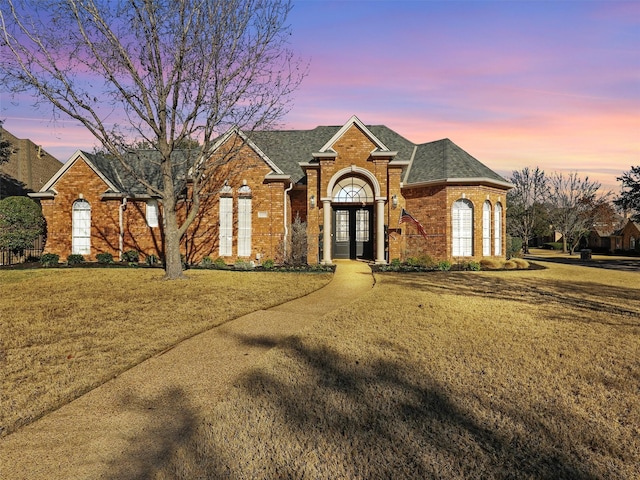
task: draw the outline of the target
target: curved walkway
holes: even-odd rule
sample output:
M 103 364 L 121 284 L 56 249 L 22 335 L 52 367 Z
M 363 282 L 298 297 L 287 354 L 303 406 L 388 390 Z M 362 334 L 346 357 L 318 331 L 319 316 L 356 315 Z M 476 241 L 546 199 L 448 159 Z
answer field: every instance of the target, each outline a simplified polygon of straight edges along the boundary
M 368 264 L 352 261 L 337 261 L 336 274 L 328 285 L 306 296 L 269 309 L 254 312 L 187 340 L 131 369 L 43 418 L 0 440 L 0 478 L 23 479 L 136 478 L 166 454 L 167 444 L 184 434 L 186 424 L 217 403 L 240 374 L 252 367 L 261 355 L 288 337 L 308 327 L 328 313 L 350 302 L 373 287 L 374 280 Z M 261 339 L 249 343 L 243 340 L 249 337 Z

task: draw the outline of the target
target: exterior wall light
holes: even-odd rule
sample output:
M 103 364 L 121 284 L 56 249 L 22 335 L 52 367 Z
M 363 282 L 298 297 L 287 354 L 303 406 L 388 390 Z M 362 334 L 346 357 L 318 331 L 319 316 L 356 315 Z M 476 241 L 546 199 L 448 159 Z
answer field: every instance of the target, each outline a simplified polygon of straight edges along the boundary
M 392 208 L 397 208 L 398 204 L 398 198 L 396 194 L 395 194 L 393 195 L 392 196 Z
M 313 209 L 315 208 L 316 204 L 316 200 L 315 195 L 311 195 L 310 200 L 310 208 Z

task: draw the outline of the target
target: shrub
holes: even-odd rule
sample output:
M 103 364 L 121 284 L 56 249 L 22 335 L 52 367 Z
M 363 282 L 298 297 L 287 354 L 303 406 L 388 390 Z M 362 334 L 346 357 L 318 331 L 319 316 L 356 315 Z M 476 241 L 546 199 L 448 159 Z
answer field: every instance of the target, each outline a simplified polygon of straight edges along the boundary
M 234 268 L 237 270 L 250 270 L 254 268 L 254 266 L 253 262 L 241 260 L 239 259 L 234 263 Z
M 210 256 L 206 256 L 201 260 L 200 265 L 202 268 L 206 268 L 208 269 L 212 268 L 214 263 Z
M 139 262 L 139 252 L 135 250 L 128 250 L 122 254 L 122 259 L 124 262 L 135 263 Z
M 227 269 L 228 267 L 225 260 L 221 257 L 218 257 L 213 263 L 214 267 L 218 269 Z
M 262 265 L 265 270 L 270 270 L 274 268 L 275 264 L 274 260 L 270 259 L 268 259 L 264 261 Z
M 544 250 L 545 249 L 556 250 L 562 250 L 563 248 L 563 244 L 560 242 L 548 242 L 543 245 Z
M 84 263 L 85 260 L 82 254 L 72 254 L 67 257 L 67 264 L 70 265 L 77 265 L 83 263 Z
M 447 271 L 451 270 L 452 264 L 447 260 L 443 260 L 439 262 L 438 263 L 438 269 L 441 271 Z
M 112 254 L 107 252 L 103 252 L 105 253 L 100 253 L 96 255 L 96 259 L 98 263 L 103 264 L 110 264 L 114 263 Z
M 521 256 L 523 245 L 522 239 L 518 237 L 513 237 L 507 236 L 507 250 L 506 254 L 507 258 L 517 257 Z
M 391 266 L 396 267 L 400 267 L 401 263 L 400 259 L 396 258 L 394 258 L 390 263 Z
M 45 231 L 45 221 L 38 203 L 27 197 L 17 196 L 10 196 L 0 201 L 0 248 L 8 250 L 16 254 L 22 255 L 25 249 L 31 248 L 35 239 Z
M 480 263 L 475 261 L 472 261 L 468 263 L 469 270 L 473 271 L 477 271 L 481 270 L 481 265 Z
M 50 267 L 58 264 L 59 262 L 59 255 L 50 253 L 45 253 L 47 254 L 43 254 L 40 258 L 40 262 L 43 267 Z
M 286 265 L 293 266 L 301 266 L 307 264 L 307 244 L 308 240 L 307 233 L 307 223 L 302 221 L 299 216 L 299 214 L 296 214 L 296 218 L 290 227 L 290 237 L 286 244 L 283 242 L 280 247 L 282 254 L 283 261 Z
M 146 256 L 145 261 L 146 264 L 150 266 L 157 265 L 159 262 L 159 260 L 157 256 L 153 254 L 149 254 L 151 255 Z

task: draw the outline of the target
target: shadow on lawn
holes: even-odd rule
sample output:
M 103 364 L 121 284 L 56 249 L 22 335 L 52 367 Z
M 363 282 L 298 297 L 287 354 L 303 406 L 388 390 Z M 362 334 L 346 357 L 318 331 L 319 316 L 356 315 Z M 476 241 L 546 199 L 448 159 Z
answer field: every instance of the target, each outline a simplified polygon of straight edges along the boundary
M 491 413 L 483 420 L 466 405 L 464 399 L 455 399 L 425 371 L 418 375 L 419 366 L 382 359 L 355 361 L 326 346 L 309 346 L 294 336 L 279 346 L 304 371 L 304 375 L 283 371 L 272 374 L 259 369 L 251 370 L 237 386 L 237 394 L 213 412 L 196 428 L 186 400 L 178 391 L 169 396 L 169 403 L 160 410 L 171 422 L 148 429 L 143 439 L 132 439 L 133 452 L 127 452 L 126 458 L 140 458 L 136 469 L 116 469 L 110 478 L 395 478 L 480 478 L 593 479 L 602 477 L 577 452 L 586 442 L 603 455 L 617 448 L 609 440 L 583 426 L 580 438 L 558 438 L 529 411 L 518 407 L 527 402 L 516 398 L 510 411 L 499 411 L 490 404 L 481 406 Z M 559 408 L 544 413 L 555 422 L 581 425 L 579 421 Z M 245 343 L 272 346 L 273 340 L 248 335 L 241 338 Z M 521 427 L 508 431 L 504 423 Z
M 155 472 L 162 471 L 171 465 L 173 454 L 178 446 L 190 441 L 195 436 L 198 423 L 194 410 L 184 392 L 177 388 L 171 388 L 152 398 L 140 398 L 130 394 L 124 395 L 120 401 L 127 406 L 127 410 L 135 412 L 136 417 L 144 417 L 144 426 L 140 429 L 144 434 L 127 438 L 128 448 L 123 452 L 121 457 L 110 459 L 108 472 L 100 478 L 119 480 L 152 478 Z
M 640 290 L 576 281 L 570 283 L 546 279 L 543 281 L 529 278 L 471 275 L 459 272 L 449 272 L 436 275 L 384 275 L 387 283 L 426 292 L 499 299 L 529 304 L 545 306 L 549 308 L 547 319 L 591 322 L 595 320 L 589 315 L 594 312 L 604 312 L 612 315 L 610 322 L 603 322 L 609 325 L 640 325 Z M 582 316 L 574 315 L 567 317 L 557 307 L 565 307 Z

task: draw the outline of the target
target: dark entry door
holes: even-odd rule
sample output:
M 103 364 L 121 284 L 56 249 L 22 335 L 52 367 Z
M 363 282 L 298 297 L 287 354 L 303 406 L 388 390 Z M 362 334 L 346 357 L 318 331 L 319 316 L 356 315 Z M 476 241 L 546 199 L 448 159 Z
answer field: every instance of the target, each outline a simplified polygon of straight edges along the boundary
M 334 208 L 333 237 L 333 257 L 339 259 L 354 259 L 358 258 L 373 259 L 373 243 L 372 214 L 373 210 L 371 206 L 337 206 Z

